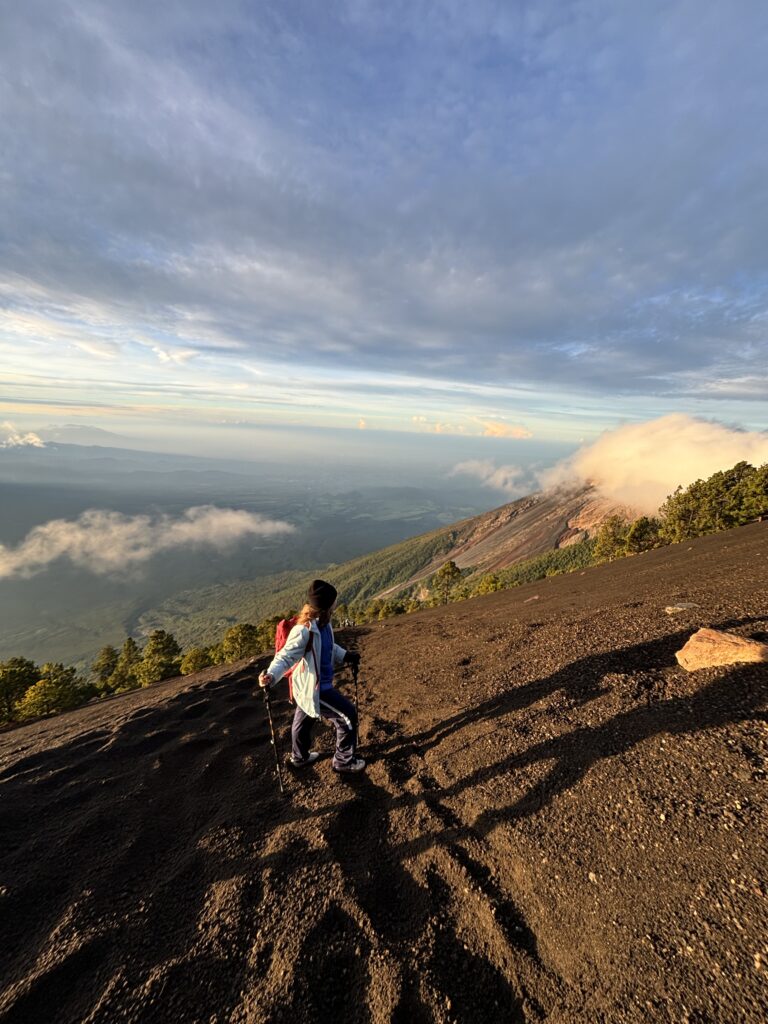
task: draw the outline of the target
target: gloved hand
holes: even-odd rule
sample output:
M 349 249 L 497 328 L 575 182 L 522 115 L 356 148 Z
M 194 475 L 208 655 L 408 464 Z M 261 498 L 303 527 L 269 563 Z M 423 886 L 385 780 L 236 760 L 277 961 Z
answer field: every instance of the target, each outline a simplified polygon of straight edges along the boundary
M 268 673 L 265 671 L 259 675 L 258 683 L 261 688 L 267 688 L 271 686 L 274 682 L 274 678 Z
M 361 657 L 357 651 L 347 651 L 347 652 L 344 658 L 344 664 L 351 666 L 355 671 L 359 668 Z

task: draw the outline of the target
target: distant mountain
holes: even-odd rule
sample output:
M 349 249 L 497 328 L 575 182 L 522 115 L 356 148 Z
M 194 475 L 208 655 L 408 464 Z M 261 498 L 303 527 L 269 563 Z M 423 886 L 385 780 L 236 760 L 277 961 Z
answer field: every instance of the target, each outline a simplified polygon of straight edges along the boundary
M 40 429 L 35 433 L 45 442 L 58 442 L 68 444 L 109 447 L 128 448 L 141 448 L 141 443 L 134 439 L 105 429 L 74 424 L 64 424 L 60 425 L 49 425 Z

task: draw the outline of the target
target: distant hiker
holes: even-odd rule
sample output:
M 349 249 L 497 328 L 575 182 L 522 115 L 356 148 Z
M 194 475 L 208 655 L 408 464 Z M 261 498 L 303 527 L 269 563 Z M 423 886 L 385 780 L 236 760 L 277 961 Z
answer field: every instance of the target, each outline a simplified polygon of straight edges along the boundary
M 309 750 L 313 720 L 321 717 L 333 723 L 336 730 L 336 747 L 332 763 L 334 770 L 341 773 L 360 772 L 366 767 L 364 759 L 356 757 L 357 739 L 357 713 L 354 705 L 333 686 L 334 669 L 346 664 L 356 667 L 361 657 L 355 652 L 347 652 L 334 641 L 331 616 L 336 604 L 337 590 L 330 583 L 315 579 L 309 586 L 306 601 L 282 649 L 277 652 L 267 670 L 259 675 L 259 686 L 271 687 L 292 669 L 293 697 L 297 705 L 292 724 L 292 749 L 291 762 L 294 767 L 303 768 L 315 762 L 321 755 Z

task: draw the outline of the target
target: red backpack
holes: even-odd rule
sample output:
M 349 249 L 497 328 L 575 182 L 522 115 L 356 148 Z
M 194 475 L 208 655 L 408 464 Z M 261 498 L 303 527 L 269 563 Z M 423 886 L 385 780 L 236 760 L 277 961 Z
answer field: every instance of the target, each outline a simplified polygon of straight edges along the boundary
M 285 645 L 292 628 L 298 623 L 298 616 L 293 616 L 292 618 L 282 619 L 277 623 L 275 637 L 275 654 L 279 653 Z M 286 677 L 288 681 L 289 703 L 294 704 L 293 697 L 292 678 L 293 668 L 286 673 Z M 310 634 L 308 643 L 304 653 L 304 657 L 312 650 L 313 640 L 313 635 L 310 629 Z

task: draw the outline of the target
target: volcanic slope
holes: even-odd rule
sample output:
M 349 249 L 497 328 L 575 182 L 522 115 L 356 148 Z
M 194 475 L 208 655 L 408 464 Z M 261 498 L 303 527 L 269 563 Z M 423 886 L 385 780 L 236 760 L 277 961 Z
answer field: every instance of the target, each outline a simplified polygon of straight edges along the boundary
M 172 632 L 186 646 L 217 642 L 226 628 L 239 621 L 253 621 L 297 605 L 305 590 L 307 577 L 332 575 L 343 602 L 357 602 L 390 596 L 418 583 L 423 583 L 447 561 L 452 559 L 460 568 L 483 572 L 496 571 L 593 535 L 611 514 L 621 513 L 632 519 L 634 511 L 600 496 L 591 486 L 572 491 L 539 492 L 476 516 L 336 565 L 316 566 L 305 572 L 290 571 L 259 579 L 256 592 L 252 583 L 239 581 L 182 592 L 141 615 L 129 626 L 144 635 L 161 628 Z
M 341 778 L 330 771 L 331 734 L 319 726 L 317 748 L 327 756 L 305 774 L 287 776 L 285 798 L 278 792 L 264 711 L 247 667 L 221 668 L 125 695 L 0 735 L 0 1022 L 24 1022 L 396 1022 L 761 1022 L 767 1019 L 766 807 L 768 670 L 761 664 L 684 673 L 673 656 L 696 627 L 708 625 L 766 638 L 768 525 L 757 525 L 349 633 L 342 641 L 361 650 L 362 751 L 371 763 L 363 777 Z M 290 710 L 283 698 L 274 700 L 280 748 L 286 752 Z M 679 602 L 697 606 L 670 616 L 664 608 Z

